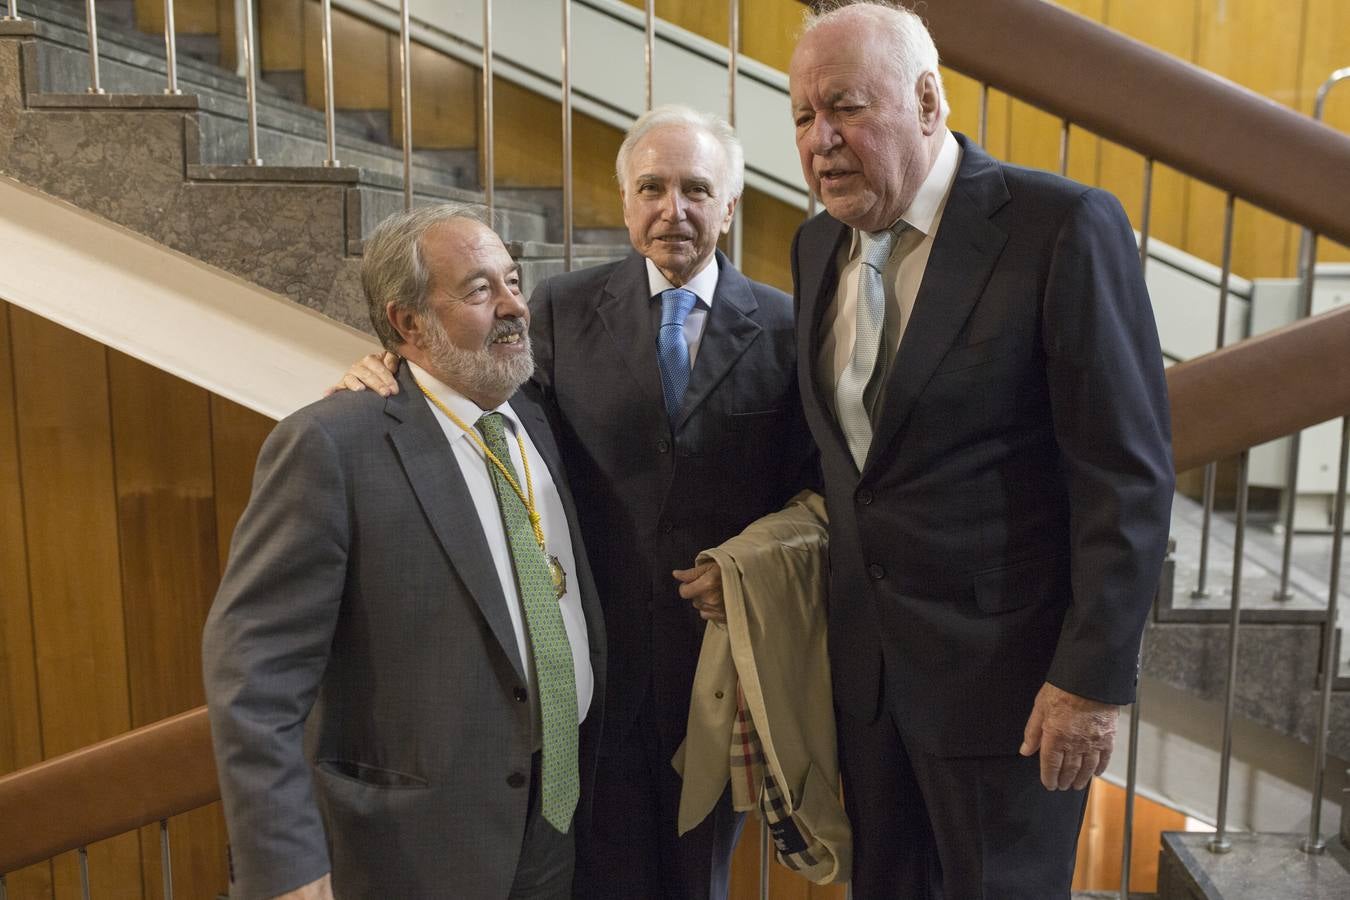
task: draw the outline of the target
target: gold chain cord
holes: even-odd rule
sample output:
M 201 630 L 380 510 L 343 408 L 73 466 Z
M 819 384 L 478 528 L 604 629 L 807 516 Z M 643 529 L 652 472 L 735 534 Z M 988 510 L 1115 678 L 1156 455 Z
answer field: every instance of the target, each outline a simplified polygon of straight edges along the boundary
M 534 535 L 542 551 L 545 547 L 545 538 L 541 522 L 541 517 L 535 505 L 535 495 L 529 463 L 522 434 L 517 432 L 516 437 L 523 466 L 528 494 L 522 490 L 518 482 L 504 464 L 487 446 L 477 431 L 469 426 L 415 378 L 414 382 L 425 396 L 455 424 L 471 438 L 504 478 L 525 506 Z

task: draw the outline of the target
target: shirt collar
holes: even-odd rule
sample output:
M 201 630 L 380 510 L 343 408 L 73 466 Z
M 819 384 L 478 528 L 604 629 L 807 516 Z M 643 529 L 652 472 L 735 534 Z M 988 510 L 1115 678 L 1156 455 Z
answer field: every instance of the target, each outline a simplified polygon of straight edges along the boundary
M 959 167 L 961 153 L 959 145 L 951 132 L 947 130 L 938 156 L 910 205 L 898 219 L 925 236 L 930 236 L 936 220 L 944 207 Z M 850 259 L 857 254 L 859 247 L 859 231 L 853 228 L 850 252 Z
M 409 361 L 405 361 L 417 381 L 466 424 L 473 428 L 478 419 L 489 412 L 497 412 L 502 414 L 512 432 L 518 432 L 521 426 L 518 418 L 507 401 L 493 410 L 483 410 L 474 402 L 441 381 L 421 367 Z M 435 404 L 427 401 L 439 417 L 444 415 Z M 459 427 L 455 426 L 451 432 L 459 432 L 458 437 L 467 437 Z
M 682 287 L 693 292 L 706 308 L 710 309 L 719 279 L 719 266 L 715 252 L 702 269 Z M 650 258 L 645 259 L 648 277 L 650 297 L 658 297 L 661 293 L 674 287 Z

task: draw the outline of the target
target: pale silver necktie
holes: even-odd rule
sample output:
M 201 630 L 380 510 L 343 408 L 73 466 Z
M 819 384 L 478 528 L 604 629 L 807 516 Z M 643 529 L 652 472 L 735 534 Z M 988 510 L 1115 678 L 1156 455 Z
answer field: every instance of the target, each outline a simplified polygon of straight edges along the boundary
M 883 271 L 896 243 L 898 235 L 906 226 L 901 222 L 894 228 L 879 232 L 859 232 L 861 247 L 856 310 L 856 336 L 849 364 L 840 375 L 836 388 L 836 408 L 841 427 L 857 467 L 861 472 L 868 453 L 873 433 L 870 413 L 866 400 L 868 386 L 876 370 L 880 346 L 883 336 L 886 305 Z

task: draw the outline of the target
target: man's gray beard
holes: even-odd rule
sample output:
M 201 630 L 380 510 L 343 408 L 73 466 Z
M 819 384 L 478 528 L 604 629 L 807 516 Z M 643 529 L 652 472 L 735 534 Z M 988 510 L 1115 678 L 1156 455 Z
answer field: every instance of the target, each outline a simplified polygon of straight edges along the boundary
M 525 353 L 497 360 L 488 347 L 475 351 L 467 351 L 455 345 L 442 325 L 434 316 L 426 316 L 425 322 L 427 337 L 425 350 L 432 373 L 442 382 L 466 395 L 509 397 L 533 375 L 534 365 L 528 331 L 522 328 L 518 331 L 525 346 Z M 518 326 L 499 323 L 494 327 L 489 340 L 515 332 Z M 506 320 L 515 323 L 520 320 Z

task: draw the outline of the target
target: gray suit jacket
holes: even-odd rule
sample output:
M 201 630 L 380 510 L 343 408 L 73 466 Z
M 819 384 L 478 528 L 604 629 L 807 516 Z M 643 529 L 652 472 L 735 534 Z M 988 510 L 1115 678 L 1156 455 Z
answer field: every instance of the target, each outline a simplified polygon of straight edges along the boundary
M 403 367 L 400 393 L 386 400 L 370 392 L 342 392 L 299 411 L 279 424 L 260 452 L 252 498 L 234 534 L 229 565 L 207 622 L 203 650 L 206 690 L 232 852 L 232 900 L 268 897 L 312 881 L 331 868 L 337 897 L 497 897 L 508 895 L 525 829 L 532 750 L 532 708 L 503 593 L 465 482 L 438 422 Z M 511 403 L 549 467 L 567 510 L 596 683 L 594 698 L 581 732 L 582 800 L 576 819 L 584 824 L 604 696 L 605 639 L 596 595 L 552 434 L 540 409 L 523 390 Z

